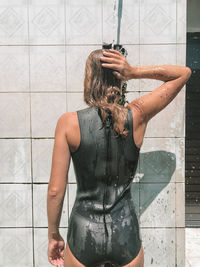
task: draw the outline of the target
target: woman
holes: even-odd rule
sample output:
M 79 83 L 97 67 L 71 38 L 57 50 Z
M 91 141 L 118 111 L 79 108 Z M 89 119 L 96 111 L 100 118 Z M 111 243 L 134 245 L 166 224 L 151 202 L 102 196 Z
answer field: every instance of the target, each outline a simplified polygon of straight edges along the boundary
M 139 153 L 143 140 L 148 121 L 171 102 L 189 79 L 191 72 L 189 67 L 171 65 L 149 66 L 131 66 L 120 52 L 114 49 L 104 50 L 100 49 L 92 52 L 89 56 L 86 63 L 84 86 L 84 100 L 90 107 L 76 112 L 69 112 L 61 115 L 57 123 L 55 133 L 55 140 L 53 153 L 51 175 L 48 188 L 47 202 L 48 222 L 48 237 L 49 241 L 48 252 L 49 262 L 54 265 L 60 267 L 64 264 L 65 267 L 94 267 L 107 262 L 115 266 L 144 267 L 144 256 L 138 220 L 130 192 L 130 186 L 134 176 L 138 162 Z M 64 241 L 59 232 L 59 225 L 63 201 L 67 183 L 67 176 L 72 156 L 77 182 L 77 196 L 69 220 L 66 248 L 64 250 Z M 126 106 L 119 105 L 122 83 L 127 80 L 145 78 L 161 80 L 163 84 L 151 92 L 134 100 Z

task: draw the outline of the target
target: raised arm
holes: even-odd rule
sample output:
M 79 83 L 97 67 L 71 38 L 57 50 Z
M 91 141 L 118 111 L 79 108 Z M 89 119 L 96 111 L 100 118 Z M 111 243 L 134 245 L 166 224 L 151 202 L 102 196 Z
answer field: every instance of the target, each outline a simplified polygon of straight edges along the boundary
M 121 53 L 115 50 L 110 50 L 110 52 L 104 52 L 104 57 L 100 58 L 103 61 L 102 66 L 116 70 L 112 73 L 118 78 L 122 80 L 139 79 L 145 78 L 150 79 L 155 79 L 160 80 L 165 82 L 162 85 L 155 89 L 151 92 L 136 99 L 131 102 L 130 105 L 136 107 L 134 108 L 140 110 L 141 117 L 144 121 L 146 123 L 172 101 L 188 80 L 191 74 L 191 71 L 189 67 L 172 65 L 146 66 L 138 66 L 132 67 Z
M 170 65 L 161 65 L 157 66 L 150 66 L 136 67 L 132 67 L 132 75 L 135 79 L 140 78 L 144 78 L 155 79 L 160 80 L 165 82 L 162 85 L 155 89 L 151 92 L 140 97 L 132 101 L 129 105 L 135 105 L 139 106 L 140 110 L 141 110 L 145 120 L 147 122 L 159 112 L 167 106 L 176 96 L 186 83 L 190 77 L 191 73 L 190 68 L 182 66 Z

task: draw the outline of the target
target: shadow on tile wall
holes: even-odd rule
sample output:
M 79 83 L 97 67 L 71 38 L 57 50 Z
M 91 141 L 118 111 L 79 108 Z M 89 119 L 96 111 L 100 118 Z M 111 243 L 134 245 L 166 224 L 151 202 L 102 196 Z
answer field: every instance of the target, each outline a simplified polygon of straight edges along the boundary
M 134 201 L 135 206 L 137 213 L 139 216 L 144 213 L 145 210 L 150 206 L 153 201 L 159 194 L 168 184 L 170 181 L 172 176 L 176 169 L 176 159 L 175 154 L 170 152 L 164 151 L 154 151 L 140 154 L 139 168 L 140 169 L 139 173 L 142 178 L 138 181 L 132 184 L 131 189 L 132 194 Z M 139 192 L 140 196 L 137 198 Z M 141 194 L 141 189 L 143 193 Z

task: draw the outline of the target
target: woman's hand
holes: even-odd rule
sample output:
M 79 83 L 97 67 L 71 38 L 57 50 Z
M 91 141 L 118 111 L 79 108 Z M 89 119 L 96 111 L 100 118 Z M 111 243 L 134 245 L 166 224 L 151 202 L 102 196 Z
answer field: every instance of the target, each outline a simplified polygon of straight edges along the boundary
M 111 69 L 116 70 L 112 72 L 117 78 L 123 81 L 126 81 L 132 78 L 133 74 L 133 67 L 129 64 L 124 56 L 118 51 L 113 49 L 108 49 L 111 51 L 109 52 L 103 51 L 103 53 L 104 57 L 101 57 L 100 60 L 107 63 L 102 63 L 102 67 L 110 68 Z
M 63 239 L 60 234 L 59 234 L 54 237 L 49 239 L 48 250 L 47 255 L 48 253 L 48 259 L 51 264 L 56 266 L 58 267 L 62 267 L 64 264 L 64 248 L 65 244 Z

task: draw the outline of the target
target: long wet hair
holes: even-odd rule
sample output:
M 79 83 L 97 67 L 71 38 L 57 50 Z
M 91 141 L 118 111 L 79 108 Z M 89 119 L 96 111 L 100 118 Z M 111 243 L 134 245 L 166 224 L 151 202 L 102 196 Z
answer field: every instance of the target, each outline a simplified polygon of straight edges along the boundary
M 96 106 L 100 108 L 101 112 L 102 122 L 106 119 L 106 111 L 109 111 L 112 116 L 113 125 L 113 129 L 117 136 L 117 137 L 121 136 L 122 138 L 126 137 L 128 133 L 128 129 L 124 128 L 125 123 L 128 113 L 128 108 L 117 103 L 120 99 L 122 92 L 122 84 L 121 80 L 117 79 L 112 72 L 113 70 L 101 66 L 100 56 L 103 56 L 103 51 L 110 51 L 106 49 L 99 49 L 91 52 L 87 59 L 85 68 L 84 89 L 84 100 L 88 106 Z

